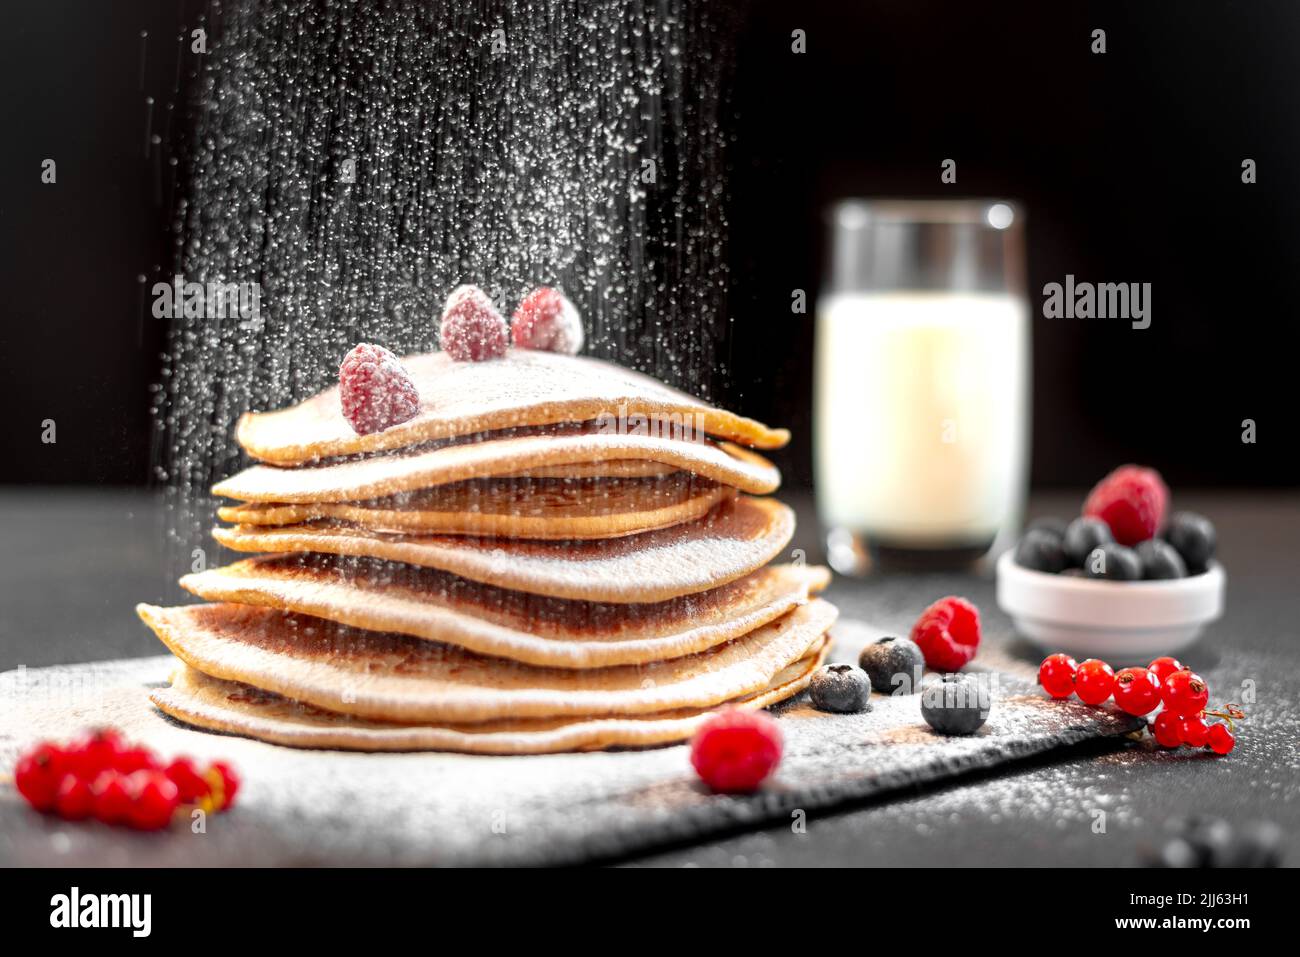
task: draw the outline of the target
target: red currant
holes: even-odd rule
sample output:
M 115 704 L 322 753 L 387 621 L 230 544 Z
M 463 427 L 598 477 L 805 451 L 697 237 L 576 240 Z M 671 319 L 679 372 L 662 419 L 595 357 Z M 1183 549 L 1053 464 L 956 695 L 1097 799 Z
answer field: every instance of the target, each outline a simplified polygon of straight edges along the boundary
M 217 800 L 216 810 L 225 810 L 232 806 L 242 780 L 228 763 L 218 761 L 211 764 L 205 773 L 204 777 L 211 786 L 211 793 Z
M 1162 684 L 1168 676 L 1176 672 L 1186 670 L 1185 666 L 1174 657 L 1165 656 L 1158 658 L 1151 662 L 1148 668 Z
M 94 800 L 90 787 L 86 780 L 71 774 L 65 774 L 60 784 L 56 799 L 55 808 L 59 816 L 70 821 L 80 820 L 88 817 L 93 809 Z
M 1098 705 L 1110 698 L 1115 689 L 1115 674 L 1109 663 L 1096 659 L 1089 659 L 1080 664 L 1075 676 L 1075 690 L 1081 701 L 1091 705 Z
M 1039 684 L 1054 698 L 1067 698 L 1075 689 L 1075 679 L 1078 666 L 1075 659 L 1067 655 L 1058 653 L 1049 656 L 1041 663 L 1038 675 Z
M 1136 716 L 1144 716 L 1154 710 L 1160 704 L 1160 686 L 1154 675 L 1145 668 L 1133 667 L 1122 670 L 1115 675 L 1115 688 L 1113 693 L 1116 705 L 1126 713 Z
M 157 770 L 160 766 L 157 757 L 150 749 L 140 746 L 130 746 L 120 750 L 113 764 L 114 769 L 124 775 L 128 775 L 139 770 Z
M 1175 748 L 1184 743 L 1181 718 L 1168 711 L 1162 711 L 1156 718 L 1152 725 L 1152 731 L 1157 743 L 1166 748 Z
M 15 768 L 14 779 L 17 790 L 32 807 L 39 811 L 46 812 L 54 808 L 60 784 L 64 774 L 63 767 L 65 763 L 63 753 L 57 748 L 48 744 L 42 744 L 20 758 Z
M 1236 738 L 1224 723 L 1216 723 L 1209 726 L 1207 740 L 1207 744 L 1215 754 L 1225 755 L 1232 751 L 1235 746 Z
M 193 804 L 208 796 L 211 789 L 208 781 L 198 772 L 192 760 L 186 757 L 179 757 L 166 767 L 164 773 L 177 787 L 180 804 Z
M 135 796 L 129 785 L 130 778 L 116 770 L 110 769 L 102 772 L 97 776 L 91 787 L 94 800 L 93 812 L 96 819 L 105 824 L 115 824 L 124 823 L 129 820 Z
M 93 779 L 101 771 L 113 766 L 124 743 L 120 734 L 113 729 L 94 729 L 87 735 L 73 744 L 68 750 L 69 764 L 68 768 L 69 772 L 88 781 Z
M 1180 717 L 1188 717 L 1199 714 L 1204 710 L 1208 702 L 1209 693 L 1207 684 L 1200 676 L 1188 670 L 1183 670 L 1168 676 L 1161 685 L 1161 695 L 1165 708 Z
M 1185 743 L 1193 748 L 1202 748 L 1208 743 L 1209 727 L 1203 718 L 1198 715 L 1182 719 L 1182 736 Z
M 138 779 L 139 789 L 132 804 L 129 819 L 131 826 L 141 830 L 157 830 L 167 826 L 179 803 L 179 794 L 176 786 L 162 771 L 140 771 L 132 775 L 133 783 Z

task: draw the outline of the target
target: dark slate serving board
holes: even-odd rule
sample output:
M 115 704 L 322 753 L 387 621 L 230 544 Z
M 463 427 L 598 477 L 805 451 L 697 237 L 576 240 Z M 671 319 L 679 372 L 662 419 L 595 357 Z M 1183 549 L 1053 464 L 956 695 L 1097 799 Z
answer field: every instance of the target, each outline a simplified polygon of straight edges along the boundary
M 406 865 L 553 864 L 605 860 L 777 819 L 797 824 L 816 810 L 986 768 L 1092 738 L 1123 735 L 1141 723 L 1114 711 L 1048 700 L 1022 679 L 1000 674 L 991 717 L 981 732 L 966 739 L 933 734 L 919 715 L 919 697 L 873 696 L 873 711 L 859 715 L 826 715 L 811 709 L 804 696 L 778 708 L 785 737 L 785 755 L 778 773 L 759 794 L 740 797 L 710 795 L 696 780 L 684 746 L 625 752 L 516 757 L 299 751 L 190 729 L 163 716 L 146 699 L 147 686 L 165 681 L 175 661 L 167 656 L 0 673 L 0 767 L 11 768 L 19 751 L 37 738 L 67 739 L 89 725 L 110 724 L 164 753 L 231 760 L 246 780 L 236 811 L 211 818 L 201 834 L 179 824 L 159 835 L 46 819 L 26 807 L 11 786 L 0 787 L 0 865 L 270 865 L 391 864 Z M 837 646 L 834 658 L 850 661 L 854 647 Z M 853 622 L 836 631 L 854 635 Z

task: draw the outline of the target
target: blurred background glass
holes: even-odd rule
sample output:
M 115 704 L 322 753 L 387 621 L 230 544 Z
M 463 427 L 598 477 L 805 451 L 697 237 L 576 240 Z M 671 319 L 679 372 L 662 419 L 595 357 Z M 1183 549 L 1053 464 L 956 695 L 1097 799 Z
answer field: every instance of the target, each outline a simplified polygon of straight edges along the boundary
M 819 515 L 827 531 L 827 556 L 838 572 L 859 574 L 878 560 L 955 566 L 988 554 L 1000 534 L 1014 531 L 1021 519 L 1027 487 L 1030 359 L 1022 216 L 1010 203 L 995 201 L 853 200 L 837 202 L 829 211 L 830 240 L 826 282 L 817 304 L 814 383 L 815 486 Z

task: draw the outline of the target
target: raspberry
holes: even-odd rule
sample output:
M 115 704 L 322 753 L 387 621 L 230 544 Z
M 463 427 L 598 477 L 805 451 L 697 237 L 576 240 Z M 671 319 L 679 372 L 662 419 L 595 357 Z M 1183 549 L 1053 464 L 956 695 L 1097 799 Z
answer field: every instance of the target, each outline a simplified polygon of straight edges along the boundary
M 715 792 L 741 793 L 755 790 L 776 768 L 782 754 L 782 736 L 776 721 L 764 712 L 730 709 L 721 712 L 707 720 L 696 732 L 691 745 L 691 762 L 700 778 Z
M 1096 659 L 1088 659 L 1080 665 L 1075 677 L 1075 689 L 1081 701 L 1090 705 L 1099 705 L 1112 696 L 1115 686 L 1115 674 L 1109 663 Z
M 1156 470 L 1133 465 L 1125 465 L 1116 469 L 1100 481 L 1089 494 L 1083 506 L 1083 516 L 1099 518 L 1107 523 L 1117 543 L 1130 546 L 1153 537 L 1163 524 L 1169 501 L 1169 491 Z
M 1042 661 L 1038 674 L 1038 682 L 1052 698 L 1067 698 L 1074 692 L 1075 678 L 1078 665 L 1072 657 L 1064 654 L 1053 654 Z
M 461 285 L 449 295 L 442 316 L 439 334 L 440 348 L 456 361 L 481 361 L 505 356 L 509 340 L 509 332 L 505 320 L 484 291 L 475 285 Z
M 419 411 L 419 394 L 410 376 L 393 353 L 377 345 L 362 343 L 351 349 L 339 367 L 341 412 L 358 435 L 362 435 L 380 431 L 413 418 Z
M 1235 746 L 1236 740 L 1234 735 L 1224 723 L 1216 723 L 1208 727 L 1207 744 L 1215 754 L 1225 755 L 1232 751 Z
M 974 658 L 980 641 L 980 625 L 978 608 L 964 598 L 949 596 L 935 602 L 924 611 L 913 626 L 911 638 L 921 649 L 928 666 L 934 669 L 947 672 L 957 671 Z
M 1176 748 L 1184 743 L 1182 719 L 1167 711 L 1162 711 L 1153 722 L 1152 731 L 1157 743 L 1163 747 L 1170 748 Z
M 583 329 L 580 315 L 570 300 L 556 289 L 543 286 L 532 291 L 521 301 L 511 319 L 511 336 L 515 347 L 576 355 L 583 345 Z
M 1145 668 L 1135 667 L 1121 670 L 1115 677 L 1114 699 L 1117 706 L 1130 715 L 1139 716 L 1147 715 L 1159 705 L 1161 700 L 1159 683 L 1153 674 Z

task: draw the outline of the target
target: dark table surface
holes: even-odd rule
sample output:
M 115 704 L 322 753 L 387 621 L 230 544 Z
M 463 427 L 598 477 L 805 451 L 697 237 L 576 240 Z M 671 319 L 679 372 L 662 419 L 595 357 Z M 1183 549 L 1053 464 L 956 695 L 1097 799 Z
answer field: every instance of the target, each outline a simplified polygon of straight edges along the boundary
M 1208 678 L 1215 701 L 1253 699 L 1235 752 L 1225 760 L 1184 749 L 1166 753 L 1138 744 L 1091 744 L 937 787 L 811 816 L 801 834 L 786 825 L 730 835 L 711 843 L 673 848 L 628 863 L 664 866 L 703 865 L 1128 865 L 1138 863 L 1141 847 L 1154 844 L 1171 816 L 1214 813 L 1237 823 L 1269 819 L 1283 827 L 1287 862 L 1300 863 L 1300 661 L 1295 541 L 1300 540 L 1300 493 L 1180 494 L 1176 505 L 1208 514 L 1219 526 L 1220 557 L 1228 572 L 1227 611 L 1181 659 Z M 174 579 L 189 570 L 193 544 L 168 539 L 168 516 L 158 496 L 138 490 L 0 489 L 0 522 L 6 546 L 0 554 L 0 670 L 158 654 L 161 648 L 133 614 L 134 603 L 184 601 Z M 1032 668 L 1042 655 L 1016 637 L 994 602 L 991 573 L 978 570 L 961 573 L 889 573 L 856 580 L 837 578 L 829 594 L 844 616 L 883 630 L 904 634 L 922 607 L 945 594 L 963 594 L 980 605 L 985 621 L 984 659 L 1003 668 Z M 801 513 L 796 545 L 817 559 L 821 553 L 816 520 L 807 497 L 785 494 Z M 1080 492 L 1034 496 L 1029 514 L 1069 514 L 1079 506 Z M 206 542 L 208 563 L 225 559 Z

